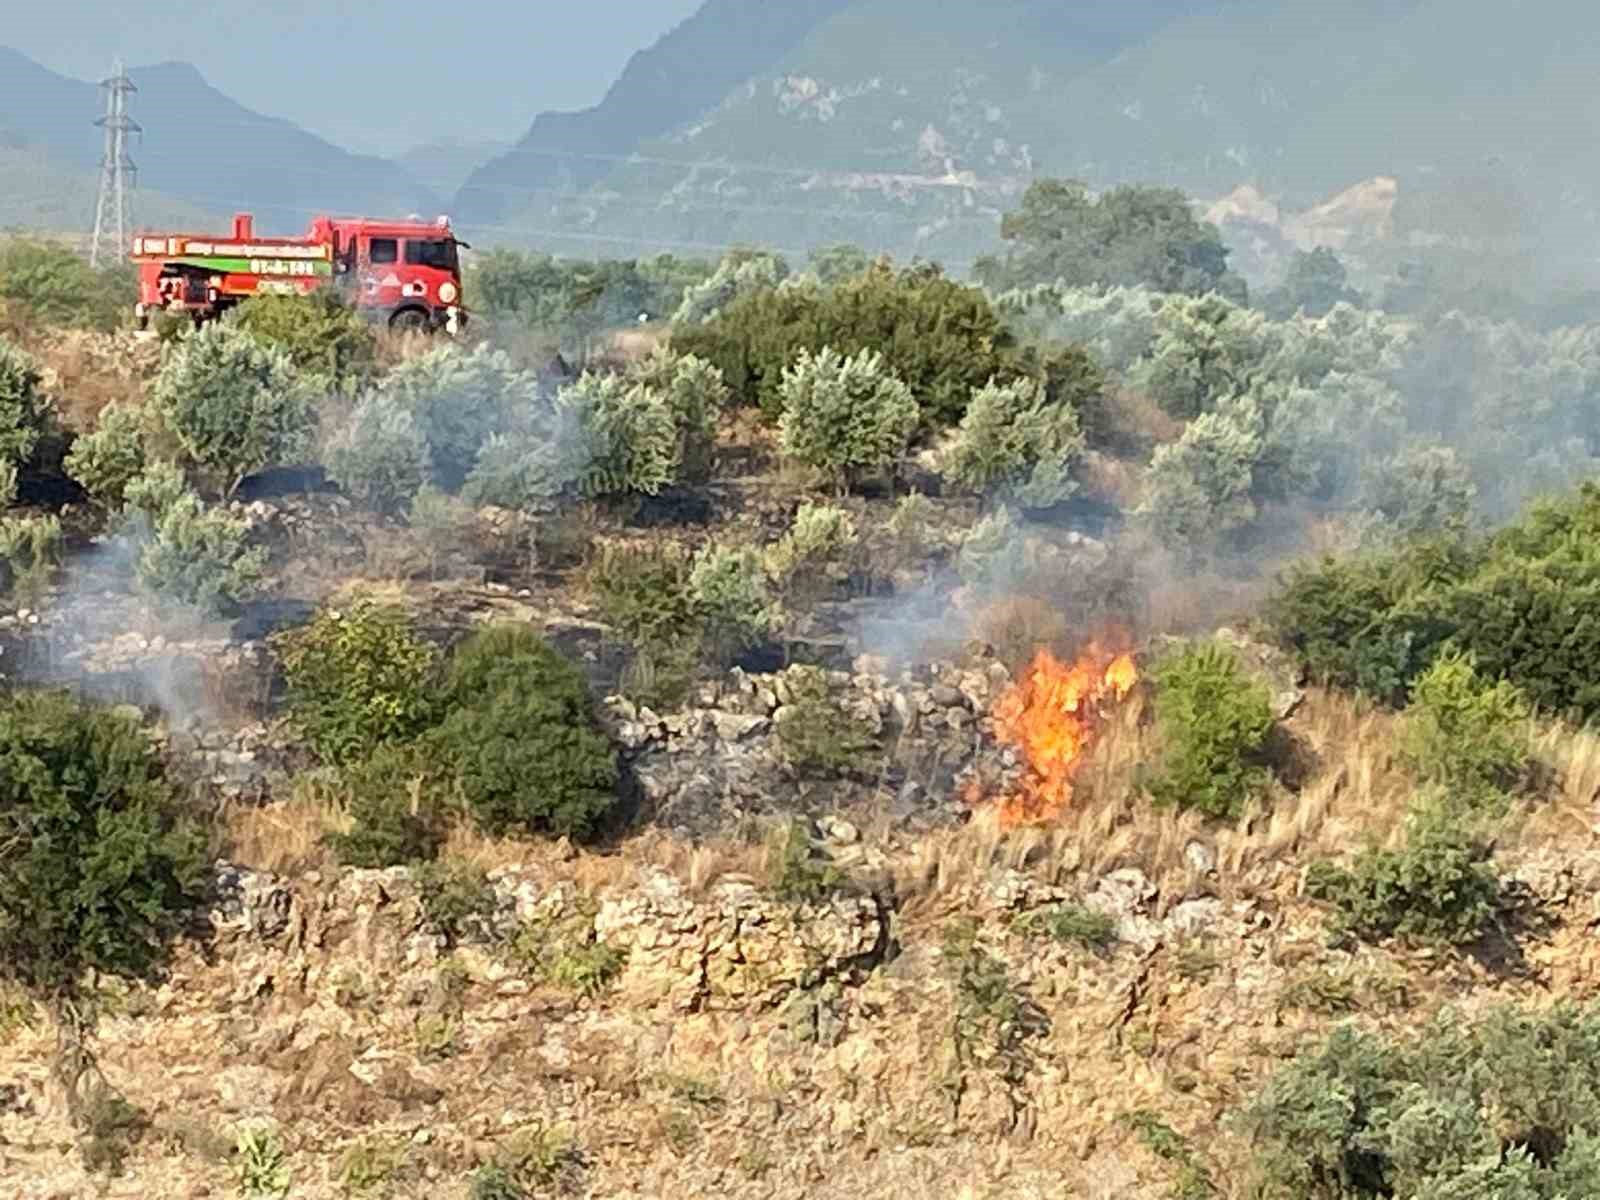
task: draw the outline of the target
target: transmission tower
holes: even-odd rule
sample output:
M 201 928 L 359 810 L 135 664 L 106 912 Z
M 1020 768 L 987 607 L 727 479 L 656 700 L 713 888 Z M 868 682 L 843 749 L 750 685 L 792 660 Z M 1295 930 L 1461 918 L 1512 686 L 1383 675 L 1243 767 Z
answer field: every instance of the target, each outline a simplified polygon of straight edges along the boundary
M 129 232 L 132 226 L 132 198 L 137 170 L 128 153 L 128 136 L 143 129 L 128 116 L 128 95 L 137 91 L 118 58 L 111 77 L 102 81 L 100 86 L 106 95 L 106 113 L 94 123 L 105 130 L 105 146 L 102 162 L 91 253 L 91 265 L 98 267 L 105 243 L 109 240 L 116 256 L 127 254 L 129 247 Z

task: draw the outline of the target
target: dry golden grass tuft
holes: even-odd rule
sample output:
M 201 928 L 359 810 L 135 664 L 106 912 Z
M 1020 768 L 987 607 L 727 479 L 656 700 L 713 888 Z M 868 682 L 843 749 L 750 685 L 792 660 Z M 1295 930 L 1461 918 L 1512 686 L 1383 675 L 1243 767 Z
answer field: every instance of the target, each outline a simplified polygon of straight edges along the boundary
M 333 866 L 334 860 L 326 845 L 327 834 L 349 830 L 349 822 L 331 779 L 310 772 L 297 780 L 288 799 L 265 805 L 231 804 L 221 812 L 215 836 L 217 855 L 225 860 L 279 875 L 289 876 Z

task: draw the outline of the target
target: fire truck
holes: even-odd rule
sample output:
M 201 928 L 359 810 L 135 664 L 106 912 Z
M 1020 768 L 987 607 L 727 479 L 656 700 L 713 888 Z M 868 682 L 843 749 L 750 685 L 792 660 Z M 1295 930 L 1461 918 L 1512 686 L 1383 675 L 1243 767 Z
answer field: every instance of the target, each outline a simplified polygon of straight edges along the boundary
M 302 238 L 256 237 L 251 214 L 236 214 L 230 236 L 143 233 L 133 239 L 132 260 L 139 268 L 140 296 L 135 311 L 141 329 L 147 328 L 150 316 L 157 311 L 187 312 L 197 324 L 216 317 L 247 298 L 268 294 L 305 294 L 329 285 L 343 292 L 355 307 L 400 330 L 460 332 L 466 323 L 458 249 L 470 247 L 456 239 L 445 216 L 436 221 L 315 218 Z

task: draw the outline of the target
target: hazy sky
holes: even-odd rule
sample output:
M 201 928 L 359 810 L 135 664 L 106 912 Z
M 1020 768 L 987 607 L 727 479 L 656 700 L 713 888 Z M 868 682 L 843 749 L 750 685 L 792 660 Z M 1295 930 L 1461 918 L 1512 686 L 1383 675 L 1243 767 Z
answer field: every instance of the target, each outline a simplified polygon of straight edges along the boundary
M 433 139 L 510 140 L 520 135 L 540 110 L 585 107 L 599 100 L 632 53 L 650 44 L 701 6 L 702 0 L 456 0 L 452 2 L 394 3 L 383 0 L 164 0 L 156 5 L 109 0 L 13 4 L 0 30 L 0 43 L 9 44 L 52 69 L 82 78 L 99 77 L 118 53 L 132 66 L 173 59 L 193 62 L 213 85 L 253 109 L 290 119 L 355 150 L 392 154 Z

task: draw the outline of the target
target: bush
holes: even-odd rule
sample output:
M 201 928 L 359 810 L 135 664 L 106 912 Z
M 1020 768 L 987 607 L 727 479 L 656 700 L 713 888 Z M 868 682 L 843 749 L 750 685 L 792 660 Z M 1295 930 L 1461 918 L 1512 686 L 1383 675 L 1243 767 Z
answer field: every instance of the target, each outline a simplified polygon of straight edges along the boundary
M 789 268 L 780 256 L 754 251 L 735 251 L 728 254 L 709 277 L 686 288 L 672 319 L 674 324 L 682 326 L 706 323 L 720 316 L 736 300 L 744 296 L 772 290 L 789 275 Z
M 880 748 L 876 739 L 860 720 L 845 710 L 829 691 L 825 674 L 818 667 L 792 667 L 782 676 L 790 697 L 774 716 L 774 731 L 785 760 L 800 772 L 823 775 L 861 774 L 869 771 Z
M 230 322 L 266 345 L 281 349 L 305 376 L 320 378 L 326 389 L 347 395 L 356 393 L 377 374 L 377 338 L 372 325 L 333 289 L 324 287 L 304 295 L 260 295 L 249 300 L 232 313 Z
M 207 506 L 196 494 L 186 488 L 179 473 L 172 467 L 159 464 L 126 485 L 127 508 L 140 532 L 135 574 L 140 585 L 149 591 L 204 610 L 223 611 L 248 599 L 259 587 L 267 557 L 265 548 L 247 546 L 248 522 Z
M 0 507 L 10 504 L 15 497 L 16 471 L 27 463 L 51 424 L 52 405 L 40 389 L 42 378 L 34 361 L 21 351 L 0 340 Z
M 529 376 L 517 369 L 506 353 L 481 345 L 469 352 L 445 345 L 397 365 L 382 381 L 377 392 L 410 413 L 428 449 L 433 482 L 447 491 L 459 490 L 491 435 L 506 427 L 513 413 L 533 402 L 537 385 Z
M 452 771 L 460 796 L 481 827 L 494 835 L 515 831 L 577 836 L 592 835 L 617 803 L 618 771 L 615 752 L 598 724 L 588 686 L 579 671 L 526 628 L 499 626 L 480 631 L 458 648 L 450 664 L 442 697 L 444 720 L 429 736 L 430 750 Z
M 1425 536 L 1465 528 L 1477 497 L 1477 488 L 1468 470 L 1451 447 L 1426 445 L 1412 447 L 1382 460 L 1365 474 L 1362 491 L 1364 506 L 1382 518 L 1394 532 L 1403 537 Z
M 760 554 L 752 548 L 726 546 L 711 542 L 695 554 L 689 573 L 689 593 L 706 634 L 725 653 L 758 645 L 771 636 L 781 617 L 781 610 L 771 597 Z
M 69 477 L 82 486 L 96 504 L 113 511 L 121 507 L 128 484 L 146 470 L 145 415 L 137 406 L 114 401 L 101 411 L 94 431 L 76 438 L 64 461 L 64 467 Z
M 448 859 L 419 863 L 411 871 L 426 922 L 451 946 L 472 939 L 488 941 L 492 935 L 494 919 L 498 909 L 497 897 L 486 873 L 470 862 Z
M 1199 557 L 1228 535 L 1250 524 L 1257 512 L 1253 497 L 1254 467 L 1261 455 L 1263 427 L 1258 409 L 1241 403 L 1226 410 L 1208 413 L 1191 422 L 1178 442 L 1158 447 L 1145 475 L 1144 496 L 1134 514 L 1164 546 L 1189 558 Z
M 1535 505 L 1520 521 L 1487 538 L 1452 537 L 1412 542 L 1384 553 L 1329 560 L 1290 572 L 1267 609 L 1279 637 L 1324 681 L 1363 688 L 1396 703 L 1439 654 L 1452 649 L 1471 656 L 1482 678 L 1511 682 L 1537 709 L 1587 720 L 1600 712 L 1600 684 L 1590 666 L 1600 655 L 1600 625 L 1588 619 L 1600 596 L 1600 487 L 1586 483 L 1568 498 Z
M 639 648 L 672 637 L 696 621 L 695 603 L 689 585 L 690 559 L 675 543 L 638 543 L 602 542 L 588 574 L 588 586 L 604 620 L 633 645 Z
M 1158 664 L 1155 672 L 1157 725 L 1163 741 L 1163 755 L 1149 790 L 1158 804 L 1198 810 L 1213 818 L 1237 817 L 1265 789 L 1270 775 L 1261 760 L 1273 723 L 1270 697 L 1265 686 L 1247 677 L 1232 652 L 1217 645 L 1198 645 L 1175 652 Z
M 3 580 L 10 594 L 38 601 L 60 561 L 63 537 L 59 519 L 53 516 L 22 518 L 0 518 L 0 567 L 4 568 Z
M 953 482 L 967 491 L 996 494 L 1007 502 L 1027 508 L 1048 508 L 1069 498 L 1078 488 L 1070 473 L 1086 447 L 1076 412 L 1069 405 L 1047 401 L 1043 388 L 1029 379 L 1002 385 L 992 381 L 974 394 L 956 436 L 944 453 L 940 469 Z
M 442 816 L 435 792 L 439 784 L 433 767 L 410 746 L 380 745 L 366 758 L 353 763 L 341 771 L 340 782 L 352 828 L 329 835 L 328 843 L 342 864 L 364 868 L 382 868 L 436 859 L 443 842 Z
M 779 423 L 780 448 L 785 457 L 826 473 L 845 489 L 862 473 L 894 467 L 904 453 L 918 422 L 918 406 L 909 388 L 885 368 L 882 354 L 870 351 L 849 359 L 826 347 L 816 354 L 804 350 L 795 364 L 784 372 L 782 387 L 783 411 Z
M 379 511 L 393 513 L 401 510 L 431 477 L 431 451 L 413 413 L 394 398 L 383 393 L 371 393 L 361 399 L 341 428 L 330 438 L 324 453 L 327 476 L 349 495 Z
M 1022 533 L 1011 510 L 1002 506 L 988 514 L 966 531 L 959 544 L 957 556 L 958 573 L 964 583 L 970 585 L 987 585 L 1019 572 L 1023 566 L 1026 550 Z
M 651 356 L 629 368 L 628 378 L 664 400 L 677 429 L 676 475 L 683 480 L 697 481 L 707 479 L 711 472 L 718 420 L 730 403 L 731 394 L 720 369 L 703 359 L 690 355 L 679 355 L 661 346 Z
M 854 521 L 846 511 L 834 506 L 807 502 L 799 508 L 788 531 L 764 553 L 764 562 L 768 574 L 788 593 L 800 579 L 827 582 L 832 577 L 849 574 L 844 568 L 843 558 L 859 544 L 859 535 Z
M 1515 786 L 1531 761 L 1529 730 L 1531 710 L 1515 687 L 1504 681 L 1491 685 L 1478 676 L 1471 660 L 1458 654 L 1445 654 L 1414 683 L 1403 735 L 1403 751 L 1410 765 L 1424 780 L 1470 795 L 1482 790 L 1505 791 Z
M 1333 906 L 1335 933 L 1370 941 L 1396 937 L 1426 943 L 1459 944 L 1474 942 L 1497 917 L 1500 884 L 1485 863 L 1486 853 L 1461 826 L 1458 816 L 1445 809 L 1429 812 L 1425 807 L 1414 817 L 1406 848 L 1398 851 L 1372 850 L 1359 855 L 1347 870 L 1328 862 L 1314 863 L 1307 875 L 1307 893 Z
M 944 428 L 959 422 L 972 392 L 995 375 L 1007 380 L 1020 372 L 1010 362 L 1015 342 L 983 291 L 946 278 L 935 268 L 918 266 L 899 271 L 882 263 L 831 288 L 812 282 L 760 287 L 727 303 L 713 319 L 674 330 L 673 348 L 714 363 L 743 404 L 758 405 L 773 422 L 783 414 L 783 376 L 804 352 L 816 356 L 829 346 L 845 357 L 881 352 L 888 373 L 906 382 L 919 402 L 922 418 L 930 428 Z
M 623 377 L 586 374 L 576 382 L 561 388 L 556 400 L 556 429 L 576 431 L 578 440 L 568 442 L 575 466 L 574 477 L 582 494 L 591 497 L 629 493 L 654 495 L 677 479 L 679 436 L 673 410 L 663 395 Z
M 1436 1197 L 1458 1200 L 1555 1200 L 1593 1194 L 1600 1176 L 1597 1140 L 1590 1129 L 1600 1057 L 1600 1022 L 1592 1008 L 1561 1005 L 1545 1011 L 1501 1007 L 1471 1018 L 1447 1009 L 1421 1029 L 1397 1036 L 1341 1026 L 1319 1046 L 1302 1052 L 1276 1074 L 1240 1114 L 1236 1123 L 1258 1149 L 1250 1194 L 1269 1200 L 1340 1200 L 1355 1196 Z
M 360 598 L 347 609 L 323 609 L 308 626 L 279 637 L 276 645 L 288 684 L 290 716 L 326 762 L 347 763 L 365 758 L 381 745 L 403 743 L 420 735 L 435 717 L 433 694 L 436 657 L 433 648 L 416 636 L 403 613 Z
M 84 984 L 94 974 L 145 981 L 159 970 L 204 894 L 209 858 L 204 834 L 184 811 L 145 732 L 135 723 L 58 693 L 17 692 L 0 699 L 0 982 L 19 985 L 49 1008 L 63 1028 L 57 1074 L 78 1112 L 77 1086 L 89 1064 L 84 1043 L 92 1019 Z
M 45 325 L 110 331 L 118 327 L 132 310 L 138 294 L 132 264 L 123 263 L 96 270 L 70 249 L 49 243 L 8 238 L 0 246 L 0 304 L 9 303 Z
M 150 396 L 188 456 L 200 467 L 220 474 L 230 495 L 246 476 L 270 466 L 295 463 L 310 450 L 316 418 L 311 389 L 285 352 L 228 323 L 209 325 L 168 348 Z
M 430 574 L 437 576 L 440 561 L 448 558 L 452 551 L 470 543 L 469 538 L 476 525 L 476 516 L 470 506 L 427 483 L 412 498 L 407 517 L 408 525 L 421 541 L 429 559 Z
M 1118 940 L 1116 920 L 1103 911 L 1076 904 L 1062 904 L 1029 913 L 1020 923 L 1024 931 L 1044 935 L 1061 942 L 1072 942 L 1093 950 L 1105 950 Z
M 807 821 L 792 821 L 774 832 L 767 848 L 767 870 L 769 886 L 774 896 L 783 902 L 799 904 L 823 902 L 844 889 L 847 881 L 843 873 L 825 859 L 816 855 Z

